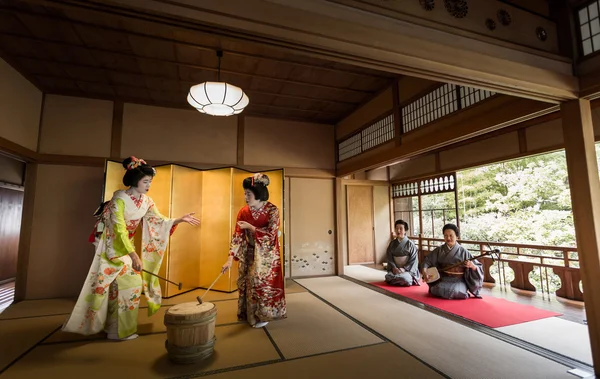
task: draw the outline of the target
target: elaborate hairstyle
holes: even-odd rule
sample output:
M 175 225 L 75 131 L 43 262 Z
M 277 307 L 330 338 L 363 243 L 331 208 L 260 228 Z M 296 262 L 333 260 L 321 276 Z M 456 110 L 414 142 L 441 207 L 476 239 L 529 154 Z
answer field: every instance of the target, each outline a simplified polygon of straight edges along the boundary
M 267 187 L 270 183 L 268 176 L 260 173 L 257 173 L 250 177 L 245 178 L 242 184 L 244 189 L 250 190 L 254 195 L 257 200 L 263 201 L 267 201 L 269 198 L 269 192 Z
M 403 220 L 400 219 L 400 220 L 395 221 L 395 226 L 400 225 L 404 225 L 404 227 L 405 231 L 409 231 L 409 226 L 407 222 Z
M 443 226 L 442 232 L 444 232 L 447 230 L 453 230 L 458 238 L 460 237 L 460 235 L 459 230 L 457 226 L 453 224 L 447 224 Z
M 126 171 L 123 177 L 123 185 L 128 186 L 137 187 L 138 183 L 146 176 L 154 177 L 156 173 L 155 169 L 146 163 L 143 159 L 139 159 L 133 156 L 125 159 L 122 163 Z

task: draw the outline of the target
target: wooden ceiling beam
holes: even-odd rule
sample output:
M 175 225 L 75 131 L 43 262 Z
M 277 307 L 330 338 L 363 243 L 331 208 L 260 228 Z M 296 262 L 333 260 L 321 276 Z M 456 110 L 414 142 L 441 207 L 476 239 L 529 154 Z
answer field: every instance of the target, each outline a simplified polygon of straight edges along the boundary
M 7 10 L 11 12 L 25 14 L 41 16 L 45 18 L 71 22 L 72 24 L 109 31 L 115 32 L 172 43 L 200 50 L 216 52 L 215 47 L 168 38 L 145 33 L 133 32 L 123 29 L 100 25 L 73 19 L 66 17 L 60 17 L 48 14 L 41 14 L 33 12 L 28 12 L 18 9 L 4 7 L 0 7 L 0 10 Z M 267 61 L 273 61 L 279 63 L 332 72 L 344 72 L 342 73 L 369 78 L 374 77 L 384 79 L 388 79 L 395 75 L 387 73 L 379 73 L 375 70 L 369 70 L 373 73 L 365 73 L 342 68 L 333 68 L 285 59 L 277 58 L 233 50 L 226 50 L 227 55 L 231 55 Z M 78 10 L 84 9 L 106 15 L 106 11 L 83 5 L 84 4 L 70 4 L 62 2 L 60 3 L 48 1 L 24 0 L 24 1 L 57 8 L 61 9 L 68 8 L 74 8 Z M 139 20 L 141 19 L 148 22 L 161 23 L 156 20 L 149 20 L 143 19 L 132 14 L 126 14 L 119 13 L 118 16 L 131 18 Z M 174 27 L 184 30 L 189 30 L 192 28 L 179 25 Z M 229 39 L 247 42 L 239 38 L 226 37 Z M 268 47 L 274 48 L 272 45 Z
M 245 110 L 243 114 L 246 117 L 256 117 L 272 119 L 278 120 L 285 120 L 306 123 L 320 124 L 324 125 L 333 126 L 336 121 L 329 120 L 324 118 L 323 119 L 305 118 L 301 118 L 290 116 L 282 116 L 259 112 L 253 111 L 247 111 Z
M 264 107 L 268 108 L 288 110 L 294 112 L 312 113 L 315 114 L 327 114 L 334 115 L 338 117 L 339 117 L 339 114 L 337 113 L 325 111 L 315 110 L 302 109 L 284 106 L 275 105 L 267 104 L 261 104 L 255 103 L 248 106 L 250 106 L 254 105 L 256 107 Z
M 146 86 L 134 86 L 127 84 L 115 84 L 77 78 L 69 78 L 58 76 L 41 74 L 36 76 L 41 79 L 60 80 L 65 80 L 74 82 L 86 83 L 101 85 L 103 84 L 108 86 L 117 85 L 123 88 L 128 88 L 137 90 L 154 91 Z M 276 105 L 252 102 L 250 105 L 276 108 L 293 111 L 313 113 L 320 113 L 334 115 L 339 118 L 341 113 L 322 110 L 312 110 L 290 107 L 280 105 Z M 175 96 L 181 94 L 182 104 L 186 104 L 188 103 L 182 99 L 185 99 L 185 91 L 167 91 L 156 89 L 155 91 L 166 93 L 172 92 Z M 82 92 L 87 93 L 91 92 L 78 86 Z M 117 94 L 115 94 L 115 99 L 124 100 Z
M 43 90 L 42 84 L 36 79 L 34 75 L 32 75 L 24 70 L 15 62 L 13 57 L 0 47 L 0 58 L 6 62 L 17 71 L 21 75 L 31 83 L 39 90 Z
M 201 29 L 213 25 L 215 32 L 239 36 L 254 42 L 264 42 L 281 47 L 291 48 L 306 55 L 372 69 L 484 89 L 505 94 L 553 103 L 577 98 L 579 89 L 577 78 L 573 76 L 570 63 L 562 58 L 520 51 L 488 42 L 480 41 L 473 37 L 457 36 L 431 28 L 400 21 L 393 17 L 321 0 L 266 0 L 252 3 L 245 0 L 211 1 L 181 0 L 136 2 L 134 7 L 129 0 L 87 0 L 87 4 L 119 12 L 136 12 L 145 17 L 188 24 Z
M 57 90 L 52 89 L 45 91 L 46 94 L 64 96 L 78 97 L 98 100 L 117 101 L 122 101 L 125 103 L 137 104 L 151 106 L 162 106 L 177 109 L 193 111 L 193 109 L 185 102 L 173 102 L 157 101 L 137 98 L 120 96 L 116 99 L 109 96 L 96 94 L 92 95 L 83 92 L 68 90 Z M 246 116 L 251 116 L 294 121 L 301 122 L 309 122 L 327 125 L 332 125 L 336 122 L 331 117 L 317 116 L 303 118 L 283 115 L 274 115 L 267 113 L 255 111 L 246 108 L 242 114 Z
M 341 72 L 352 75 L 361 76 L 365 78 L 370 78 L 375 77 L 383 79 L 388 79 L 394 76 L 393 74 L 383 73 L 379 73 L 374 70 L 369 74 L 342 68 L 340 69 L 317 65 L 285 59 L 277 58 L 233 50 L 226 50 L 227 55 L 232 55 L 246 58 L 250 58 L 275 62 L 313 69 L 334 72 Z M 98 25 L 68 18 L 64 18 L 48 15 L 43 15 L 44 17 L 56 19 L 64 21 L 68 21 L 74 24 L 94 28 L 102 29 L 120 33 L 124 33 L 140 37 L 153 39 L 165 42 L 170 42 L 179 45 L 189 47 L 200 50 L 216 52 L 215 47 L 203 45 L 197 43 L 187 42 L 172 38 L 161 37 L 145 33 L 131 32 L 124 29 L 114 28 L 103 25 Z M 84 8 L 87 10 L 92 10 L 101 13 L 106 13 L 104 11 L 92 8 Z M 134 15 L 119 15 L 122 17 L 127 17 L 137 19 Z M 178 26 L 178 28 L 189 31 L 189 27 Z M 57 5 L 53 3 L 45 3 L 45 5 Z M 149 22 L 160 23 L 157 21 L 147 21 Z M 20 10 L 16 12 L 23 13 Z
M 198 82 L 189 81 L 187 80 L 177 79 L 164 75 L 146 74 L 148 73 L 130 71 L 121 69 L 117 70 L 101 66 L 97 66 L 78 63 L 70 62 L 67 64 L 70 66 L 100 70 L 117 74 L 139 75 L 149 78 L 153 78 L 192 85 L 198 84 Z M 334 100 L 317 97 L 310 97 L 284 94 L 259 90 L 247 89 L 243 88 L 244 92 L 250 94 L 267 95 L 304 101 L 319 102 L 324 102 L 334 104 L 342 104 L 350 106 L 356 106 L 360 103 L 341 100 Z M 11 55 L 12 58 L 21 59 L 27 59 L 45 63 L 58 64 L 63 64 L 65 63 L 54 60 L 44 59 L 23 55 Z M 65 79 L 75 79 L 71 77 L 65 77 Z
M 13 33 L 2 32 L 1 34 L 13 37 L 26 39 L 38 42 L 58 45 L 68 47 L 73 47 L 82 48 L 94 51 L 124 56 L 130 58 L 141 59 L 154 62 L 175 65 L 188 68 L 216 72 L 220 71 L 218 68 L 186 63 L 167 59 L 141 56 L 135 54 L 116 51 L 95 47 L 88 47 L 83 45 L 37 37 L 25 36 Z M 261 78 L 259 79 L 270 80 L 290 84 L 344 92 L 351 92 L 365 95 L 373 93 L 368 91 L 339 87 L 315 83 L 278 78 L 265 75 L 246 73 L 230 70 L 220 69 L 221 73 L 225 73 L 239 76 Z
M 600 99 L 600 68 L 598 71 L 587 74 L 579 78 L 580 82 L 581 90 L 581 97 L 585 97 L 591 100 Z
M 336 176 L 341 177 L 357 172 L 392 164 L 411 158 L 485 134 L 522 122 L 555 112 L 558 106 L 542 102 L 502 95 L 498 95 L 477 105 L 435 121 L 404 136 L 401 145 L 386 149 L 375 149 L 369 154 L 359 155 L 337 163 L 336 168 Z

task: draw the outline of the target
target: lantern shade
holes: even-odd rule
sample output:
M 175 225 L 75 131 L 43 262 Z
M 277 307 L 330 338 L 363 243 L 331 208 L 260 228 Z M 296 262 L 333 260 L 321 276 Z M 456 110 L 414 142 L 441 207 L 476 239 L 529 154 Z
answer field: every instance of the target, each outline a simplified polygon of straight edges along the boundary
M 187 99 L 188 103 L 198 110 L 199 112 L 217 116 L 228 116 L 241 113 L 249 103 L 249 99 L 245 93 L 238 87 L 222 82 L 206 82 L 191 87 Z

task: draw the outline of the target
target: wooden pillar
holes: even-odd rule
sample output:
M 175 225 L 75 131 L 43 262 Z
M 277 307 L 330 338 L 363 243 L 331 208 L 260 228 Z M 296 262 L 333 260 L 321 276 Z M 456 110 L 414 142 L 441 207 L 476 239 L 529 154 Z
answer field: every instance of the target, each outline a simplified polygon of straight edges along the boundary
M 238 123 L 237 126 L 237 166 L 244 166 L 244 159 L 245 137 L 245 117 L 242 115 L 238 115 L 237 118 Z
M 458 192 L 458 177 L 456 173 L 454 173 L 454 180 L 455 178 L 454 185 L 454 197 L 456 213 L 456 225 L 460 233 L 460 218 L 459 211 Z
M 336 267 L 335 274 L 339 276 L 344 274 L 344 257 L 345 259 L 344 239 L 347 238 L 347 232 L 345 227 L 346 223 L 345 219 L 346 215 L 344 213 L 345 205 L 344 186 L 341 178 L 335 178 L 335 203 L 336 217 L 335 221 L 336 241 Z
M 575 230 L 580 263 L 580 271 L 582 277 L 586 312 L 593 359 L 596 375 L 600 375 L 600 181 L 595 151 L 595 143 L 590 104 L 589 100 L 579 99 L 561 104 L 561 111 L 567 163 Z
M 37 163 L 27 163 L 25 175 L 23 208 L 21 223 L 21 230 L 19 239 L 19 243 L 17 263 L 17 275 L 15 285 L 15 292 L 14 301 L 17 302 L 24 300 L 26 296 L 27 279 L 31 241 L 32 227 L 34 211 L 34 205 L 37 177 Z
M 422 195 L 421 186 L 419 182 L 417 182 L 418 188 L 418 196 L 419 218 L 419 259 L 422 261 L 424 257 L 423 254 L 423 223 L 422 202 Z
M 395 146 L 400 146 L 402 143 L 402 116 L 400 104 L 399 81 L 395 80 L 392 85 L 393 103 L 394 125 L 395 134 L 394 137 L 395 142 Z

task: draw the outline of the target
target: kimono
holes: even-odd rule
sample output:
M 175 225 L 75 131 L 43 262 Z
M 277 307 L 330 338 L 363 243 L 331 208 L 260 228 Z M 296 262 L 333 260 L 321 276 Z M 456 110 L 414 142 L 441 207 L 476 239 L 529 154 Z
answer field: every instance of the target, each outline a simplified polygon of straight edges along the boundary
M 460 266 L 454 269 L 454 274 L 450 274 L 443 272 L 444 268 L 449 266 L 466 260 L 472 258 L 471 254 L 459 244 L 457 242 L 451 249 L 445 244 L 437 248 L 425 257 L 423 264 L 423 270 L 432 267 L 436 267 L 440 274 L 440 280 L 430 284 L 429 293 L 434 296 L 449 299 L 465 299 L 469 297 L 469 291 L 476 297 L 480 297 L 479 292 L 482 287 L 484 277 L 482 264 L 476 260 L 471 261 L 476 265 L 476 271 Z
M 286 304 L 284 290 L 284 280 L 281 261 L 278 233 L 280 220 L 278 207 L 267 201 L 261 209 L 252 209 L 247 205 L 239 211 L 230 247 L 230 255 L 239 262 L 239 277 L 237 282 L 239 294 L 238 303 L 238 320 L 247 322 L 253 326 L 259 322 L 267 322 L 273 320 L 286 318 Z M 241 229 L 237 223 L 244 220 L 256 228 L 256 232 Z
M 385 282 L 391 285 L 403 286 L 420 285 L 419 280 L 420 276 L 418 264 L 418 250 L 414 243 L 405 236 L 402 240 L 395 239 L 391 241 L 387 249 L 387 268 L 388 272 L 385 277 Z M 402 272 L 398 274 L 393 273 L 393 268 L 399 268 Z
M 145 273 L 141 274 L 133 269 L 129 253 L 135 251 L 133 237 L 140 222 L 142 222 L 142 246 L 141 258 L 144 270 L 157 274 L 160 267 L 170 234 L 174 231 L 174 219 L 169 219 L 161 215 L 151 198 L 142 194 L 139 199 L 129 195 L 124 190 L 119 190 L 105 207 L 94 229 L 95 255 L 85 282 L 73 311 L 63 326 L 63 331 L 88 335 L 98 333 L 103 330 L 114 333 L 118 332 L 118 338 L 124 338 L 137 332 L 137 318 L 142 289 L 148 301 L 148 315 L 152 315 L 160 308 L 162 295 L 158 278 Z

